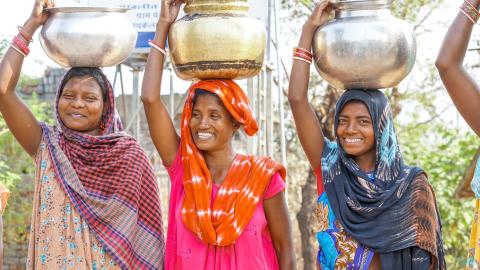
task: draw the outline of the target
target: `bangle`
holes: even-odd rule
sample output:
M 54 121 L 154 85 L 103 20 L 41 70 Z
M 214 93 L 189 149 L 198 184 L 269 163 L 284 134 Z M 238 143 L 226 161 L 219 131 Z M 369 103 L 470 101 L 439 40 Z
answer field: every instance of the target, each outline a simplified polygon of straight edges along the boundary
M 33 42 L 33 38 L 29 38 L 26 34 L 22 32 L 23 27 L 19 26 L 17 26 L 17 30 L 18 28 L 19 33 L 26 41 Z
M 15 43 L 10 43 L 10 47 L 12 48 L 20 54 L 24 56 L 24 57 L 28 56 L 24 53 L 13 44 Z
M 294 47 L 294 53 L 302 53 L 307 55 L 311 58 L 313 57 L 312 53 L 308 50 L 298 47 Z
M 293 58 L 294 60 L 298 60 L 308 63 L 310 65 L 312 62 L 304 58 L 295 56 Z
M 30 51 L 28 47 L 18 36 L 14 36 L 13 40 L 13 44 L 14 43 L 22 50 L 25 55 L 28 55 Z
M 469 0 L 464 0 L 464 2 L 468 4 L 475 12 L 476 14 L 480 15 L 480 13 L 476 7 L 474 6 L 473 5 Z
M 160 52 L 161 52 L 165 57 L 167 53 L 165 49 L 162 48 L 152 40 L 149 40 L 148 43 L 150 46 L 154 48 Z
M 299 52 L 295 52 L 293 55 L 293 56 L 303 58 L 307 60 L 312 61 L 312 57 L 303 53 Z
M 459 9 L 459 11 L 465 15 L 472 23 L 473 24 L 475 25 L 479 15 L 471 12 L 471 7 L 467 6 L 461 6 Z

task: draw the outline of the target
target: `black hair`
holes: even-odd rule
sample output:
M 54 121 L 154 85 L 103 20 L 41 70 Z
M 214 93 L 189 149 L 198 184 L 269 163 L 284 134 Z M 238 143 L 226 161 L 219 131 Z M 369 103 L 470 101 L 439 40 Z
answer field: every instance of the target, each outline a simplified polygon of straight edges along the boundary
M 210 96 L 215 97 L 215 98 L 218 103 L 219 104 L 224 107 L 224 105 L 220 99 L 217 94 L 211 92 L 203 89 L 197 88 L 196 90 L 195 88 L 195 93 L 192 100 L 192 105 L 195 105 L 197 100 L 199 96 Z
M 200 88 L 196 88 L 198 89 L 195 89 L 195 93 L 192 100 L 192 107 L 196 104 L 197 98 L 201 96 L 211 96 L 215 98 L 218 104 L 222 106 L 228 114 L 229 118 L 235 125 L 237 122 L 231 114 L 227 109 L 223 103 L 218 95 L 212 92 Z
M 60 89 L 60 91 L 63 91 L 63 89 L 67 82 L 71 79 L 77 77 L 92 77 L 97 82 L 100 87 L 102 93 L 103 101 L 106 102 L 108 97 L 108 89 L 109 89 L 107 80 L 105 76 L 101 70 L 99 68 L 95 67 L 75 67 L 73 68 L 72 68 L 68 71 L 63 79 Z

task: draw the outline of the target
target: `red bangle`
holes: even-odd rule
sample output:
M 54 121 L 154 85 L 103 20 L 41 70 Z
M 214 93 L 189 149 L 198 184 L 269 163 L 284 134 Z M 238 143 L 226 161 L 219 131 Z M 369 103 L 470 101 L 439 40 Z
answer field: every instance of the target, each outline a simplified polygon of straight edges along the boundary
M 293 56 L 300 57 L 307 59 L 311 61 L 312 59 L 312 57 L 304 53 L 298 52 L 294 52 Z
M 24 53 L 26 55 L 28 55 L 30 51 L 26 44 L 17 36 L 14 36 L 13 40 L 12 42 L 18 46 Z
M 313 57 L 312 53 L 309 51 L 305 49 L 298 47 L 294 47 L 294 53 L 297 52 L 303 53 L 309 56 L 309 57 Z
M 33 42 L 33 39 L 28 37 L 25 33 L 22 32 L 22 28 L 23 29 L 21 26 L 17 26 L 17 28 L 19 32 L 19 33 L 26 41 Z

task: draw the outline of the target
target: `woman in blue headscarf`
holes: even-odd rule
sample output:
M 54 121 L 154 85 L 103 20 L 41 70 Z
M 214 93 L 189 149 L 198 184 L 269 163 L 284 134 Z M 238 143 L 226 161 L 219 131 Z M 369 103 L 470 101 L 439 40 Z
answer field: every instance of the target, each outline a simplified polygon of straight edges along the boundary
M 383 93 L 378 90 L 346 90 L 337 102 L 334 121 L 335 141 L 330 141 L 324 137 L 320 124 L 308 100 L 309 61 L 308 56 L 311 46 L 314 31 L 328 20 L 329 0 L 324 0 L 317 4 L 312 14 L 304 25 L 298 46 L 293 63 L 288 96 L 300 141 L 308 159 L 317 177 L 318 199 L 316 213 L 317 221 L 316 228 L 319 247 L 317 263 L 321 269 L 445 269 L 445 265 L 440 223 L 433 190 L 428 182 L 426 173 L 422 169 L 404 164 L 393 125 L 392 113 L 387 99 Z

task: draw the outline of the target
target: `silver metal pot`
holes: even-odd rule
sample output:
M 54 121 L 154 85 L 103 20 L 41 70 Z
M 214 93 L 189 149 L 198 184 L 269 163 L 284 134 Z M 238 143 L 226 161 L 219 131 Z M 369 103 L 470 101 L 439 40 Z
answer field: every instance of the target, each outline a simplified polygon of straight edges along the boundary
M 50 16 L 42 29 L 40 37 L 40 42 L 47 55 L 54 61 L 60 65 L 66 67 L 99 67 L 112 66 L 120 63 L 125 60 L 134 49 L 137 36 L 137 33 L 132 24 L 126 16 L 127 9 L 123 8 L 74 7 L 49 8 Z
M 416 55 L 416 44 L 413 30 L 409 24 L 392 16 L 389 7 L 392 0 L 340 0 L 333 4 L 335 11 L 335 19 L 316 31 L 313 41 L 313 49 L 315 65 L 321 76 L 332 85 L 339 89 L 351 89 L 355 88 L 374 89 L 393 87 L 406 77 L 413 67 Z

